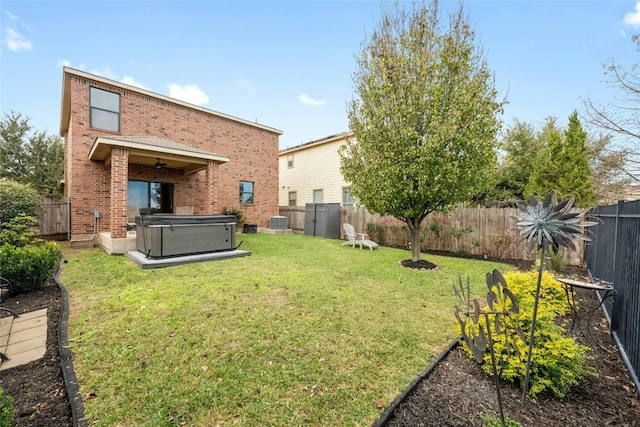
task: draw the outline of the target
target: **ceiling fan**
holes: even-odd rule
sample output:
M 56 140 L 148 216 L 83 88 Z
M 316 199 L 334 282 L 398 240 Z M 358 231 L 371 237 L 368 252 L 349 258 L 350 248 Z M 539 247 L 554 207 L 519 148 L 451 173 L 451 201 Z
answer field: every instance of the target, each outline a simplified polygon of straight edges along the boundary
M 168 163 L 161 163 L 159 158 L 157 158 L 157 162 L 155 163 L 155 167 L 158 169 L 160 169 L 168 165 L 166 164 Z

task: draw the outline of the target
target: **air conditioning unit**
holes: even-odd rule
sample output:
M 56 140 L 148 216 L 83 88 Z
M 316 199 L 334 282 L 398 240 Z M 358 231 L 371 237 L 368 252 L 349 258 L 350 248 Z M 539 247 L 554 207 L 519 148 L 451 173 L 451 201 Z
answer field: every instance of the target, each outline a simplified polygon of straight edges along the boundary
M 272 229 L 281 229 L 283 230 L 287 228 L 287 217 L 283 216 L 274 216 L 269 218 L 269 228 Z

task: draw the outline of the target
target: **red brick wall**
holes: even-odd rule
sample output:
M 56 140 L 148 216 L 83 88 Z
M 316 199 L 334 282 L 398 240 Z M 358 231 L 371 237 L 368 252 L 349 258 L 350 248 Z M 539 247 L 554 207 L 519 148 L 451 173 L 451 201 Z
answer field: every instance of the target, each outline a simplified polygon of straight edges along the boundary
M 111 160 L 110 201 L 110 230 L 112 238 L 122 238 L 126 237 L 127 210 L 127 192 L 128 170 L 128 161 L 129 153 L 128 149 L 119 147 L 113 147 L 111 154 Z
M 126 200 L 124 210 L 111 208 L 113 191 L 120 198 L 122 165 L 105 166 L 103 162 L 89 161 L 89 151 L 98 136 L 156 136 L 196 147 L 229 158 L 228 164 L 210 164 L 207 169 L 185 176 L 181 171 L 130 164 L 127 171 L 128 179 L 174 183 L 174 206 L 194 206 L 194 214 L 217 214 L 224 208 L 239 208 L 247 221 L 266 227 L 270 216 L 278 215 L 278 134 L 267 130 L 135 92 L 72 75 L 70 81 L 71 118 L 68 133 L 65 139 L 65 195 L 71 198 L 72 214 L 72 234 L 89 234 L 93 232 L 94 221 L 93 212 L 99 209 L 101 216 L 99 224 L 100 231 L 110 230 L 113 237 L 120 237 L 126 228 Z M 90 128 L 89 90 L 92 86 L 121 94 L 121 132 L 116 133 Z M 239 205 L 239 181 L 254 181 L 254 204 Z M 118 184 L 112 184 L 112 174 L 116 171 Z M 118 158 L 127 155 L 119 152 Z

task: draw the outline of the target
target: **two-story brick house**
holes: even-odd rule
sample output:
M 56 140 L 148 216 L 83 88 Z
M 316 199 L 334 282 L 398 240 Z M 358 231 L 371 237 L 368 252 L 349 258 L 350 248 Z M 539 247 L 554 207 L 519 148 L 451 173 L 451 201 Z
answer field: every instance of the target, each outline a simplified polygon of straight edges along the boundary
M 350 184 L 345 181 L 340 171 L 340 159 L 338 153 L 339 148 L 355 136 L 350 131 L 291 147 L 280 151 L 279 156 L 279 202 L 280 206 L 303 206 L 307 203 L 339 203 L 343 206 L 353 206 Z
M 127 206 L 136 206 L 142 214 L 160 213 L 173 214 L 181 206 L 189 207 L 196 214 L 206 215 L 219 214 L 225 208 L 242 210 L 245 220 L 267 227 L 271 216 L 278 215 L 278 151 L 280 130 L 220 113 L 142 89 L 71 68 L 65 67 L 63 73 L 60 135 L 64 138 L 64 192 L 71 202 L 71 241 L 95 238 L 108 252 L 119 253 L 134 249 L 135 244 L 127 236 Z

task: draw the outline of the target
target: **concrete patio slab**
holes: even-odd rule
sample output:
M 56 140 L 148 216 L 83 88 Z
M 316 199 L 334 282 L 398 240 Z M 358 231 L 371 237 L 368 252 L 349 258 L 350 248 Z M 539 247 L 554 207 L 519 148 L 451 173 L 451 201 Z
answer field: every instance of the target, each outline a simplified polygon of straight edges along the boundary
M 143 253 L 136 251 L 129 251 L 124 255 L 135 262 L 144 269 L 157 268 L 173 266 L 189 263 L 227 259 L 247 256 L 251 255 L 251 251 L 237 250 L 215 252 L 163 258 L 147 258 Z
M 0 361 L 0 371 L 31 362 L 42 358 L 46 351 L 47 329 L 47 308 L 23 314 L 19 318 L 7 317 L 0 319 L 0 351 L 10 359 L 7 361 Z

